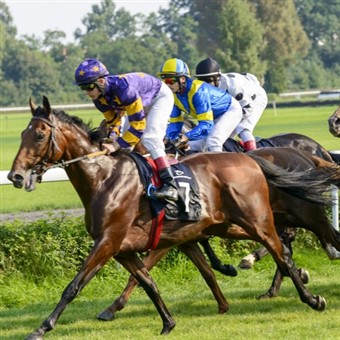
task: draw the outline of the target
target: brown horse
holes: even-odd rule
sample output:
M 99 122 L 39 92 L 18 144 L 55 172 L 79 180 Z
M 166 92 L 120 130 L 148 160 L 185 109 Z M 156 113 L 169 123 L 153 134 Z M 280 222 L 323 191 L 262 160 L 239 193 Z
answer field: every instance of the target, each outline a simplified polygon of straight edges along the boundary
M 335 111 L 328 119 L 329 132 L 335 137 L 336 137 L 340 138 L 340 105 Z
M 340 259 L 340 233 L 334 229 L 328 219 L 325 206 L 298 198 L 293 195 L 286 193 L 272 185 L 270 187 L 270 198 L 274 216 L 275 225 L 282 239 L 292 253 L 291 243 L 295 236 L 290 229 L 287 234 L 287 226 L 293 226 L 306 229 L 312 231 L 317 237 L 328 255 L 332 259 Z M 333 164 L 314 156 L 308 156 L 292 148 L 262 148 L 247 154 L 266 159 L 291 171 L 297 170 L 304 171 L 317 166 L 322 167 L 333 167 Z M 99 314 L 98 318 L 102 320 L 110 320 L 114 319 L 115 313 L 123 309 L 127 302 L 134 288 L 138 282 L 131 276 L 123 292 L 113 303 Z M 283 276 L 280 270 L 277 269 L 271 286 L 267 292 L 260 298 L 277 296 L 282 282 Z M 158 250 L 152 251 L 143 261 L 149 270 L 167 253 L 163 250 Z M 216 263 L 218 260 L 207 239 L 200 241 L 211 262 L 214 269 L 220 271 L 221 263 Z M 228 230 L 226 237 L 234 239 L 252 239 L 251 235 L 247 235 L 243 229 L 234 226 Z M 208 284 L 215 296 L 216 296 L 217 285 L 212 276 L 211 276 Z M 207 264 L 204 259 L 194 264 L 202 271 L 207 269 Z M 340 184 L 340 169 L 339 167 L 334 178 L 334 184 Z M 302 280 L 308 281 L 306 270 L 300 269 L 299 272 Z M 217 300 L 220 312 L 220 302 Z
M 106 263 L 112 256 L 134 276 L 153 302 L 162 320 L 163 326 L 161 334 L 167 334 L 174 328 L 175 322 L 159 294 L 155 283 L 137 254 L 146 250 L 151 229 L 151 213 L 149 203 L 135 163 L 130 156 L 123 152 L 110 156 L 103 155 L 100 151 L 100 146 L 88 138 L 89 128 L 79 118 L 70 116 L 61 111 L 51 109 L 48 99 L 44 96 L 42 108 L 29 101 L 33 117 L 22 134 L 21 144 L 8 177 L 17 188 L 31 188 L 33 175 L 41 175 L 48 167 L 68 165 L 65 169 L 85 208 L 85 222 L 87 230 L 94 240 L 94 245 L 79 272 L 65 289 L 59 302 L 54 310 L 38 329 L 29 335 L 28 339 L 42 339 L 45 333 L 53 329 L 65 308 Z M 291 277 L 302 301 L 315 310 L 323 310 L 326 304 L 324 298 L 311 294 L 303 285 L 289 251 L 281 242 L 275 230 L 272 211 L 270 206 L 268 182 L 275 183 L 286 190 L 299 191 L 302 197 L 311 196 L 315 193 L 317 197 L 329 186 L 329 175 L 317 174 L 313 171 L 293 174 L 274 166 L 263 160 L 258 162 L 246 155 L 229 153 L 208 153 L 195 155 L 183 159 L 182 163 L 191 169 L 198 182 L 202 211 L 198 221 L 165 221 L 157 248 L 162 249 L 182 245 L 210 236 L 226 237 L 233 228 L 242 228 L 247 235 L 264 245 L 270 252 L 282 272 Z

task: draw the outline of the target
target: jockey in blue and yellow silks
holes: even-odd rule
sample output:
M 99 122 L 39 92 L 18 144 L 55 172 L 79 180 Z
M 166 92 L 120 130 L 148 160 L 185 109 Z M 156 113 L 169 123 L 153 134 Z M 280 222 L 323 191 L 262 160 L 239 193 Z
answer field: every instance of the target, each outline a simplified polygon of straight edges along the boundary
M 122 115 L 126 115 L 129 124 L 128 128 L 115 138 L 112 144 L 104 144 L 111 153 L 121 148 L 127 148 L 131 150 L 139 141 L 146 147 L 155 163 L 163 184 L 153 194 L 154 198 L 161 199 L 178 200 L 178 194 L 171 169 L 165 153 L 164 139 L 169 118 L 174 102 L 173 94 L 167 86 L 158 79 L 145 73 L 131 73 L 119 75 L 110 75 L 105 66 L 98 59 L 85 59 L 77 68 L 75 72 L 75 80 L 74 84 L 79 86 L 93 101 L 97 109 L 103 113 L 108 126 L 119 127 Z
M 160 78 L 169 86 L 175 96 L 175 101 L 166 134 L 167 138 L 171 140 L 176 139 L 181 131 L 184 120 L 182 113 L 184 112 L 191 115 L 196 119 L 198 124 L 190 131 L 185 134 L 189 141 L 191 151 L 222 151 L 223 144 L 232 133 L 242 118 L 242 110 L 238 102 L 234 99 L 225 91 L 221 90 L 202 81 L 191 79 L 188 67 L 186 63 L 180 59 L 174 58 L 166 61 L 162 66 L 159 73 Z

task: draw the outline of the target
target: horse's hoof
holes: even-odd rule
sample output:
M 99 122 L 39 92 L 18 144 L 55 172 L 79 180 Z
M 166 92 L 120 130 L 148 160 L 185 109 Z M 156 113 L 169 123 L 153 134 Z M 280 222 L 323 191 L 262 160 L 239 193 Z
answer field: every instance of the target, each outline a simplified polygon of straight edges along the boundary
M 97 315 L 97 319 L 104 321 L 110 321 L 114 320 L 115 316 L 114 313 L 113 313 L 108 309 L 103 310 L 101 313 L 100 313 Z
M 251 269 L 253 265 L 252 263 L 247 260 L 245 260 L 243 259 L 240 263 L 238 267 L 241 269 Z
M 316 296 L 317 301 L 317 305 L 312 307 L 314 310 L 321 311 L 325 310 L 326 306 L 326 302 L 325 298 L 324 298 L 321 296 Z
M 226 311 L 227 313 L 229 309 L 229 305 L 227 303 L 226 305 L 220 306 L 218 308 L 218 314 L 219 314 L 221 315 L 226 313 Z
M 25 338 L 25 340 L 43 340 L 44 338 L 42 334 L 39 332 L 37 331 L 30 334 L 30 335 Z
M 231 265 L 223 265 L 221 269 L 221 273 L 227 276 L 235 277 L 239 274 L 238 273 L 235 267 Z
M 297 271 L 299 271 L 299 275 L 303 283 L 303 284 L 307 284 L 309 282 L 310 278 L 309 272 L 303 268 L 301 268 Z
M 167 325 L 164 326 L 160 334 L 162 335 L 166 335 L 170 333 L 175 326 L 177 324 L 173 321 Z
M 261 295 L 257 297 L 257 300 L 261 300 L 268 299 L 276 297 L 277 296 L 270 293 L 267 292 L 267 293 Z

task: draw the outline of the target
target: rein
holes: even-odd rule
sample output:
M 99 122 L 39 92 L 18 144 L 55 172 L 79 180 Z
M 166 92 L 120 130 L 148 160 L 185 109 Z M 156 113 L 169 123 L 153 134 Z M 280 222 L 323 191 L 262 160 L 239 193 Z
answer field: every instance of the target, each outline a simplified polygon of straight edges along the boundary
M 105 150 L 101 151 L 99 151 L 88 154 L 68 161 L 65 161 L 57 162 L 50 166 L 46 167 L 44 167 L 45 172 L 50 169 L 55 168 L 64 168 L 73 163 L 84 160 L 88 160 L 101 155 L 104 155 L 108 152 Z
M 36 116 L 32 117 L 32 120 L 40 120 L 44 122 L 51 127 L 50 143 L 45 157 L 42 162 L 42 164 L 37 164 L 32 170 L 32 176 L 35 176 L 39 178 L 47 171 L 54 168 L 66 168 L 70 164 L 84 160 L 88 160 L 101 155 L 105 155 L 108 151 L 98 151 L 67 161 L 56 162 L 52 165 L 47 166 L 49 158 L 53 157 L 54 151 L 54 147 L 59 151 L 61 151 L 57 143 L 56 136 L 56 126 L 54 122 L 54 118 L 51 114 L 52 120 L 47 119 L 42 117 L 38 117 Z M 52 156 L 48 156 L 51 150 Z

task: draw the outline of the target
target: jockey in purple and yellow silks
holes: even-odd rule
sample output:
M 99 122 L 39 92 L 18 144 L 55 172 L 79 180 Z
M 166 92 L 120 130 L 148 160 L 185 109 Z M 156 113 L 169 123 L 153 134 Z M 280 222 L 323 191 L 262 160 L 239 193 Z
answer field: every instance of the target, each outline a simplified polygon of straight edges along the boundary
M 238 102 L 225 91 L 221 90 L 202 81 L 191 79 L 188 67 L 186 63 L 180 59 L 174 58 L 166 61 L 162 66 L 158 75 L 169 87 L 175 95 L 175 101 L 166 135 L 168 139 L 173 140 L 177 138 L 181 131 L 184 122 L 183 111 L 197 119 L 197 124 L 191 131 L 184 133 L 188 139 L 191 151 L 222 151 L 224 143 L 234 130 L 242 118 L 242 110 Z
M 128 120 L 129 126 L 126 131 L 123 131 L 121 136 L 117 136 L 112 144 L 104 144 L 110 152 L 114 152 L 121 148 L 132 149 L 140 141 L 149 152 L 156 165 L 163 184 L 153 194 L 156 198 L 161 199 L 178 200 L 178 194 L 169 162 L 166 157 L 163 140 L 165 136 L 168 121 L 174 102 L 173 95 L 169 88 L 158 79 L 145 73 L 131 73 L 119 75 L 110 75 L 104 64 L 95 59 L 85 59 L 77 68 L 75 72 L 75 80 L 74 84 L 80 86 L 92 100 L 98 110 L 102 112 L 109 127 L 119 128 L 121 118 L 125 113 Z

